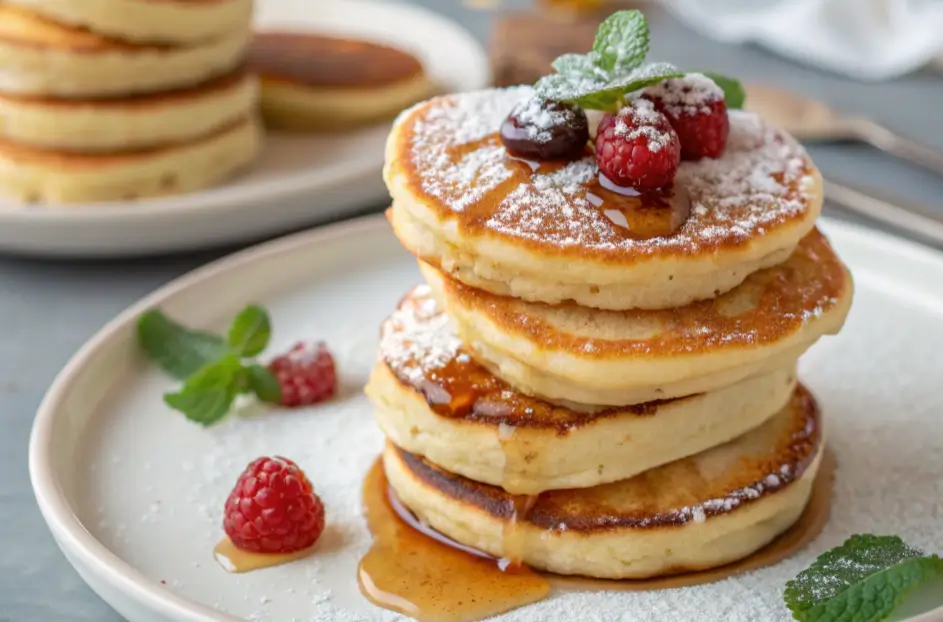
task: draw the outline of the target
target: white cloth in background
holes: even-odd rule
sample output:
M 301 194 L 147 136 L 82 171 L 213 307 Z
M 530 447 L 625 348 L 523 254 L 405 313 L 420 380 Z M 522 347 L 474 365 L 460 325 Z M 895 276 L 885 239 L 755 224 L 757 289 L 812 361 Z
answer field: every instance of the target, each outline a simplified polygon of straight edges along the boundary
M 691 27 L 714 39 L 734 43 L 752 42 L 802 62 L 860 79 L 879 80 L 906 74 L 919 68 L 943 54 L 943 0 L 663 0 L 666 6 Z

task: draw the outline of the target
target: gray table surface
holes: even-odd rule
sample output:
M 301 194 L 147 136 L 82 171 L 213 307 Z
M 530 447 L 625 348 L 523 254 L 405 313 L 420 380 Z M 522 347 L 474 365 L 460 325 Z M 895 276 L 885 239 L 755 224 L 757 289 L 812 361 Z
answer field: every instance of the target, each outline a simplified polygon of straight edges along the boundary
M 5 327 L 0 358 L 0 621 L 116 621 L 121 619 L 83 583 L 57 548 L 40 515 L 30 488 L 27 465 L 28 437 L 35 410 L 56 373 L 81 344 L 113 316 L 146 293 L 192 269 L 234 250 L 230 248 L 169 257 L 107 262 L 30 260 L 0 256 L 0 327 Z M 709 68 L 746 79 L 760 79 L 812 95 L 848 111 L 871 115 L 895 129 L 943 149 L 943 79 L 929 71 L 881 84 L 860 83 L 803 67 L 756 48 L 732 47 L 714 43 L 694 34 L 664 15 L 653 24 L 654 56 L 683 66 Z M 885 193 L 922 201 L 932 208 L 943 210 L 943 180 L 862 146 L 844 144 L 810 147 L 813 157 L 827 176 L 873 186 Z M 457 18 L 484 41 L 492 15 L 466 9 L 456 0 L 421 0 L 424 4 Z

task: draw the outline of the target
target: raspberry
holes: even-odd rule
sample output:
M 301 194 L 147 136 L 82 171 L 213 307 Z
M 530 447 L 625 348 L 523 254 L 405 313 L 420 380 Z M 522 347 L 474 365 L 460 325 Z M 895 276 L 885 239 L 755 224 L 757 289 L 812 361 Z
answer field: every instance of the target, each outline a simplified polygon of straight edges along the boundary
M 249 464 L 237 481 L 225 504 L 224 530 L 234 545 L 241 550 L 259 553 L 290 553 L 310 547 L 317 541 L 325 527 L 324 505 L 301 469 L 293 461 L 279 457 L 261 457 Z
M 672 184 L 680 161 L 680 144 L 676 133 L 665 116 L 655 110 L 651 102 L 640 99 L 620 110 L 617 115 L 607 114 L 598 127 L 595 145 L 597 163 L 602 173 L 612 182 L 621 186 L 630 186 L 640 191 L 647 191 Z
M 667 117 L 679 136 L 682 150 L 681 157 L 685 160 L 697 160 L 705 157 L 712 158 L 720 158 L 724 151 L 729 131 L 729 121 L 723 91 L 709 78 L 700 74 L 690 74 L 683 78 L 675 78 L 666 80 L 645 90 L 642 97 L 651 100 L 657 109 Z
M 334 360 L 325 343 L 321 342 L 313 343 L 299 342 L 286 353 L 273 359 L 268 367 L 278 380 L 282 393 L 281 405 L 289 407 L 310 405 L 327 400 L 335 394 L 337 381 Z

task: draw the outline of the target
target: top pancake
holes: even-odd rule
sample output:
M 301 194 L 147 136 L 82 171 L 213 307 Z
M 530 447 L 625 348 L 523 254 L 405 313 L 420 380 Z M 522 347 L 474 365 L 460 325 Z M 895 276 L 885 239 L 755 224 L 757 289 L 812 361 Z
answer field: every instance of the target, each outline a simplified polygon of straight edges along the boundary
M 597 166 L 592 154 L 568 163 L 531 163 L 509 156 L 498 137 L 499 125 L 515 104 L 533 95 L 529 86 L 436 97 L 401 114 L 387 143 L 385 178 L 394 200 L 391 218 L 397 234 L 410 251 L 465 283 L 495 293 L 554 304 L 566 300 L 601 308 L 667 308 L 710 297 L 737 286 L 750 272 L 783 261 L 801 237 L 811 229 L 822 205 L 820 178 L 810 159 L 795 141 L 751 114 L 731 110 L 731 132 L 723 158 L 681 163 L 672 192 L 682 201 L 687 197 L 690 204 L 675 208 L 688 215 L 676 232 L 650 237 L 638 234 L 635 225 L 668 208 L 651 207 L 645 202 L 628 200 L 599 186 Z
M 251 69 L 266 79 L 278 80 L 316 88 L 372 88 L 386 86 L 415 78 L 423 73 L 423 66 L 414 56 L 392 47 L 371 41 L 333 37 L 318 34 L 274 31 L 257 33 L 250 48 L 248 60 Z

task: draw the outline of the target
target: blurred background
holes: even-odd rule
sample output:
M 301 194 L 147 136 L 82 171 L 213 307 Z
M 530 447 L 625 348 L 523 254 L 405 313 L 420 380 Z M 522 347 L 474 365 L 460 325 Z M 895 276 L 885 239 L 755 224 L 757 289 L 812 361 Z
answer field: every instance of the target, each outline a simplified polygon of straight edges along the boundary
M 943 0 L 666 0 L 662 2 L 606 2 L 602 0 L 411 0 L 464 26 L 487 52 L 495 84 L 530 82 L 549 70 L 549 62 L 560 53 L 587 50 L 600 20 L 615 9 L 636 7 L 646 12 L 653 32 L 651 57 L 691 69 L 705 68 L 739 78 L 748 85 L 748 105 L 790 126 L 803 140 L 827 179 L 853 187 L 855 206 L 869 206 L 867 196 L 882 196 L 900 211 L 880 211 L 881 223 L 829 202 L 828 213 L 889 229 L 909 214 L 923 214 L 938 222 L 943 221 L 943 120 Z M 29 486 L 26 453 L 32 415 L 57 371 L 92 333 L 134 300 L 185 272 L 239 248 L 243 245 L 138 259 L 67 261 L 0 256 L 0 324 L 10 329 L 0 359 L 0 467 L 0 616 L 0 620 L 119 621 L 120 617 L 92 593 L 63 558 L 41 520 Z M 388 203 L 384 199 L 359 202 L 346 215 L 380 212 Z M 313 23 L 318 23 L 321 0 L 307 0 Z M 284 0 L 258 0 L 261 9 Z M 303 207 L 311 210 L 317 203 L 309 197 Z M 278 205 L 263 203 L 255 208 L 274 209 Z

